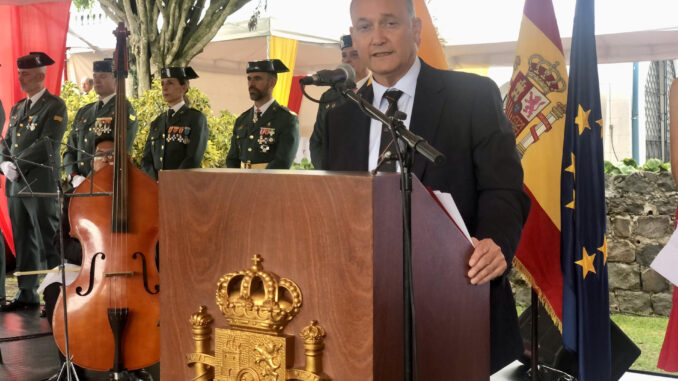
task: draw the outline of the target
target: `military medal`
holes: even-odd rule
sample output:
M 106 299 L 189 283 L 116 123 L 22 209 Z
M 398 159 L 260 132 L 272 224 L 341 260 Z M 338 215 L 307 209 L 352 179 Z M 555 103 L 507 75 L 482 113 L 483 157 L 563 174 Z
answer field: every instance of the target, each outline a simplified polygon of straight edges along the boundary
M 31 116 L 28 123 L 26 127 L 31 131 L 34 131 L 37 126 L 37 115 L 33 116 Z
M 168 142 L 176 141 L 185 144 L 189 144 L 190 140 L 188 136 L 190 135 L 191 127 L 172 126 L 168 128 L 166 140 Z
M 268 152 L 270 149 L 270 145 L 276 141 L 273 137 L 275 134 L 275 129 L 266 127 L 267 128 L 260 128 L 260 136 L 257 142 L 260 146 L 260 151 L 264 153 Z
M 109 133 L 112 131 L 111 126 L 112 121 L 112 117 L 102 117 L 100 118 L 96 118 L 96 121 L 93 129 L 94 133 L 98 136 L 100 136 L 105 133 Z

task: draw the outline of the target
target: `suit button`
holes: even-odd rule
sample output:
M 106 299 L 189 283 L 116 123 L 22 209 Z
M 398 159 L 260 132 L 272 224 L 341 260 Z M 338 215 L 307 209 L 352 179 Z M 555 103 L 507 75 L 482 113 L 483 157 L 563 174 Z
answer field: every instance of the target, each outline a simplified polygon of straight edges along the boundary
M 80 166 L 84 166 L 84 162 L 80 162 L 80 164 L 79 162 Z
M 251 152 L 252 150 L 252 148 L 248 148 L 248 152 Z
M 255 136 L 251 135 L 249 137 L 250 139 L 254 139 L 252 138 Z
M 164 149 L 164 145 L 163 146 L 162 144 L 161 149 Z
M 85 137 L 84 142 L 87 142 L 87 139 Z
M 18 137 L 22 134 L 19 133 L 17 133 L 16 136 Z
M 18 147 L 18 144 L 13 145 L 16 147 Z
M 162 156 L 159 160 L 162 162 L 163 160 Z

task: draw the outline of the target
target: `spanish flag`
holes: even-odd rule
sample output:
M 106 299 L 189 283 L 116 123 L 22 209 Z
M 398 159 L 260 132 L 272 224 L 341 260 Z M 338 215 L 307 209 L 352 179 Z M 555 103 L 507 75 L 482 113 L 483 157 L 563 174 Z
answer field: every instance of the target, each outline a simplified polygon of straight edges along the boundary
M 428 64 L 435 68 L 443 70 L 449 69 L 446 59 L 443 48 L 440 41 L 424 0 L 416 0 L 414 4 L 416 16 L 421 20 L 422 24 L 421 42 L 418 48 L 418 56 Z
M 568 82 L 567 71 L 559 32 L 551 0 L 526 0 L 514 62 L 514 69 L 509 92 L 506 99 L 505 112 L 514 126 L 517 148 L 522 157 L 526 190 L 532 201 L 531 209 L 513 263 L 536 292 L 557 326 L 561 329 L 563 278 L 560 265 L 561 235 L 561 174 Z

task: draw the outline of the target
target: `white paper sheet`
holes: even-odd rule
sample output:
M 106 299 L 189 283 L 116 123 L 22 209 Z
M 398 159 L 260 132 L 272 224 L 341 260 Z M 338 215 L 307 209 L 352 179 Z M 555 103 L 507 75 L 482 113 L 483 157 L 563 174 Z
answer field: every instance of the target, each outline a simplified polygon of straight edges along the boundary
M 666 246 L 660 251 L 650 265 L 651 268 L 675 285 L 678 285 L 678 230 L 675 230 Z
M 447 212 L 452 218 L 461 231 L 466 237 L 473 247 L 471 237 L 461 215 L 451 194 L 435 190 L 434 193 Z

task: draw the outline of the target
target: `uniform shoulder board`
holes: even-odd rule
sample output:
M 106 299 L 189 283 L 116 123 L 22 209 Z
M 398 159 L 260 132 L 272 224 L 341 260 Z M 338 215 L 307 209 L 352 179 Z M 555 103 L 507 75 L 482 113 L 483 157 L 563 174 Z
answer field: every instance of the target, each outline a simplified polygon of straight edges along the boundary
M 134 114 L 130 114 L 129 117 L 130 120 L 134 121 L 136 120 L 136 116 Z
M 286 112 L 291 114 L 295 116 L 297 116 L 297 114 L 293 111 L 282 105 L 277 105 L 279 106 L 281 110 L 286 111 Z
M 55 114 L 54 119 L 55 121 L 62 122 L 63 120 L 62 116 L 56 115 Z

